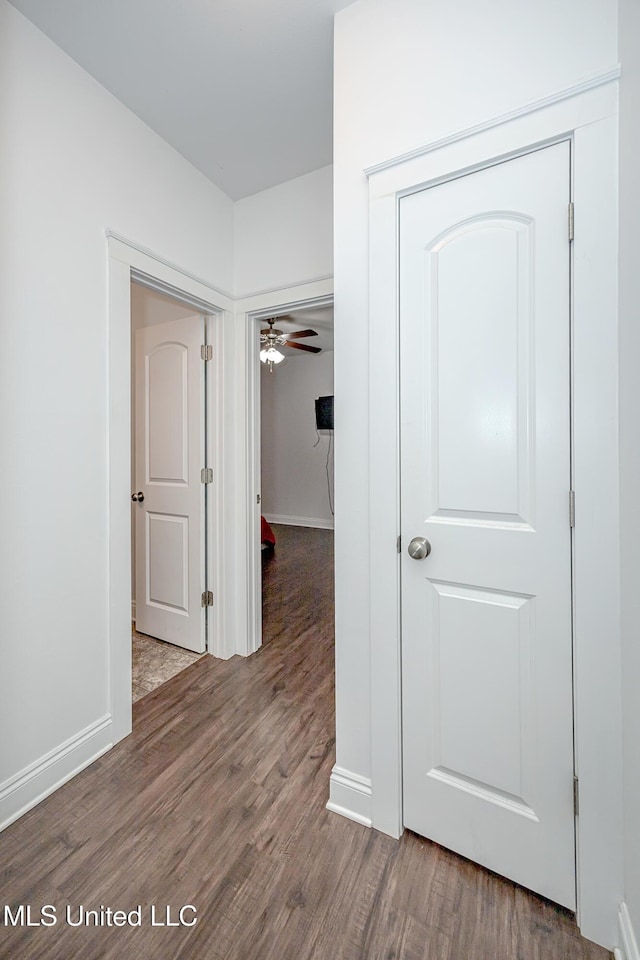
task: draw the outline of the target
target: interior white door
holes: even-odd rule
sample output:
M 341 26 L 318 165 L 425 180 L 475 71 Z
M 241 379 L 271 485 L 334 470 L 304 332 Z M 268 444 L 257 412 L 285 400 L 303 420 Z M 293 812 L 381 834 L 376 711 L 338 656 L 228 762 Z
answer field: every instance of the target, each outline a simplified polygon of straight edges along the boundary
M 205 509 L 204 486 L 201 482 L 201 468 L 205 466 L 204 369 L 200 348 L 203 341 L 203 317 L 192 316 L 177 321 L 149 326 L 136 331 L 135 344 L 135 449 L 136 473 L 135 496 L 143 495 L 143 500 L 134 503 L 136 530 L 136 626 L 139 631 L 197 652 L 205 650 L 205 612 L 200 601 L 205 584 Z
M 570 473 L 570 348 L 568 203 L 570 195 L 570 147 L 566 141 L 405 197 L 400 202 L 401 469 L 404 826 L 572 909 L 575 905 L 571 612 Z M 406 549 L 416 536 L 430 542 L 431 554 L 414 560 Z

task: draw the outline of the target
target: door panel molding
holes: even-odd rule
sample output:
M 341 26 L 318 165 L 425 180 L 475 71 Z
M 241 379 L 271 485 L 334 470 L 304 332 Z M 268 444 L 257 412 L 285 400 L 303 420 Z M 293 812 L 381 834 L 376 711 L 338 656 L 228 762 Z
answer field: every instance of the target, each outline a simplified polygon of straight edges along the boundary
M 402 196 L 569 138 L 573 144 L 573 200 L 576 206 L 572 272 L 572 413 L 573 441 L 572 487 L 576 492 L 576 523 L 573 548 L 576 769 L 580 779 L 580 814 L 576 821 L 578 922 L 584 935 L 608 947 L 617 942 L 617 912 L 623 898 L 621 708 L 620 704 L 618 455 L 617 448 L 617 180 L 617 81 L 613 77 L 595 88 L 442 144 L 424 155 L 401 158 L 397 164 L 372 170 L 369 181 L 370 275 L 370 553 L 369 574 L 371 658 L 371 815 L 373 827 L 396 837 L 402 833 L 402 803 L 399 560 L 395 543 L 400 530 L 399 468 L 398 281 L 397 269 L 398 205 Z

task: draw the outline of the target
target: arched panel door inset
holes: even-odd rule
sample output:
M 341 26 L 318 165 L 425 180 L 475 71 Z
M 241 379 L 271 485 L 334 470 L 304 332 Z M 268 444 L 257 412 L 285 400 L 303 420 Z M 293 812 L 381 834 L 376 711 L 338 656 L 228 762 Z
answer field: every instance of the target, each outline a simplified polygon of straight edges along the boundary
M 535 437 L 532 368 L 533 329 L 533 221 L 514 212 L 489 212 L 455 225 L 436 238 L 425 250 L 424 275 L 429 297 L 427 353 L 430 371 L 427 413 L 432 452 L 429 514 L 433 517 L 534 525 L 532 479 Z M 458 438 L 455 447 L 445 441 L 452 434 Z

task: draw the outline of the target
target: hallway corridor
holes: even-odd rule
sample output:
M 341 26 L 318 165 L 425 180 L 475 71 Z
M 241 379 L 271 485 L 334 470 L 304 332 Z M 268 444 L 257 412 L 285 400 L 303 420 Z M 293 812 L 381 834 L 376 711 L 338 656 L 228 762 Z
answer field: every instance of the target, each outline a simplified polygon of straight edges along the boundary
M 276 553 L 264 569 L 265 644 L 253 658 L 221 661 L 206 656 L 136 703 L 133 734 L 0 835 L 0 899 L 13 910 L 27 903 L 36 919 L 43 904 L 56 906 L 57 925 L 0 927 L 0 960 L 417 960 L 603 960 L 610 954 L 581 938 L 572 917 L 563 910 L 415 835 L 407 834 L 399 842 L 325 810 L 334 755 L 333 534 L 329 531 L 278 527 Z M 64 921 L 67 904 L 76 920 L 79 908 L 132 911 L 140 905 L 141 926 L 70 926 Z M 156 919 L 178 921 L 180 907 L 193 904 L 198 916 L 194 926 L 151 925 L 151 905 Z

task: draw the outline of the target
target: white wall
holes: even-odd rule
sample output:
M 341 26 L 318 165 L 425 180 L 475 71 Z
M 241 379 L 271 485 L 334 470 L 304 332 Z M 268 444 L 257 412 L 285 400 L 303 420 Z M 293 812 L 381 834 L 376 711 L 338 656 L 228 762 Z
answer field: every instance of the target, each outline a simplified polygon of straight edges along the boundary
M 362 719 L 369 716 L 369 590 L 367 565 L 361 562 L 367 550 L 369 523 L 368 378 L 367 355 L 357 349 L 368 336 L 368 188 L 364 168 L 505 113 L 612 68 L 618 60 L 616 0 L 543 0 L 532 5 L 524 0 L 494 0 L 489 4 L 466 0 L 449 5 L 430 0 L 360 0 L 335 16 L 334 210 L 335 280 L 335 366 L 336 415 L 341 425 L 336 440 L 336 613 L 337 765 L 366 782 L 370 775 L 371 742 L 369 724 Z M 384 392 L 383 381 L 375 387 Z
M 4 0 L 0 0 L 0 210 L 0 313 L 2 328 L 0 359 L 0 431 L 3 447 L 0 556 L 2 669 L 0 673 L 0 823 L 19 794 L 8 795 L 7 782 L 91 726 L 108 712 L 107 663 L 108 516 L 107 329 L 108 288 L 106 228 L 111 228 L 224 290 L 232 289 L 233 203 L 75 64 Z
M 310 526 L 333 526 L 327 486 L 326 464 L 328 453 L 332 502 L 333 498 L 333 442 L 329 451 L 330 435 L 324 431 L 320 434 L 319 444 L 315 426 L 315 397 L 333 395 L 333 350 L 313 356 L 292 357 L 276 367 L 271 374 L 264 364 L 261 373 L 261 422 L 262 512 L 278 522 L 287 522 L 281 518 L 307 520 Z
M 241 200 L 235 204 L 234 289 L 237 297 L 244 297 L 263 292 L 316 281 L 333 275 L 332 225 L 333 217 L 332 167 L 328 166 Z
M 640 273 L 638 269 L 638 223 L 640 219 L 640 181 L 638 177 L 640 150 L 640 124 L 638 113 L 640 98 L 640 6 L 636 0 L 620 0 L 619 9 L 620 58 L 622 69 L 620 88 L 620 196 L 619 227 L 620 427 L 622 617 L 624 759 L 625 857 L 625 898 L 636 934 L 640 940 L 640 697 L 638 693 L 640 682 L 640 522 L 640 427 L 638 393 L 638 372 L 640 368 Z

